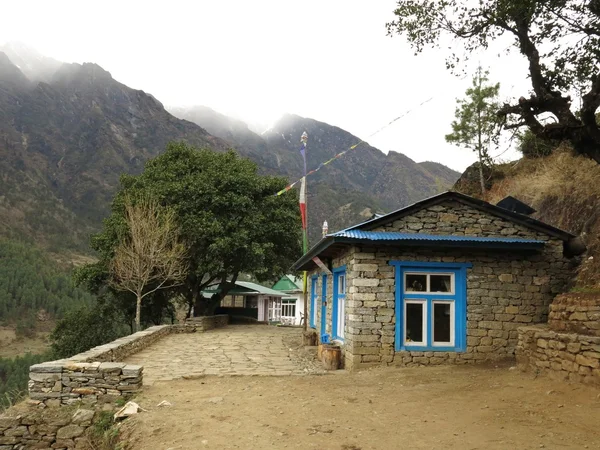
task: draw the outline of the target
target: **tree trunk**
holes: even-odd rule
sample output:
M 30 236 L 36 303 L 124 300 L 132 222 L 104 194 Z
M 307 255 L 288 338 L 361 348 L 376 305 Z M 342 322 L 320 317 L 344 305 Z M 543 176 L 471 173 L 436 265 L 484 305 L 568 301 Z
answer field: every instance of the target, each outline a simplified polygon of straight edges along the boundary
M 221 300 L 218 295 L 219 294 L 214 294 L 212 297 L 196 303 L 195 316 L 207 316 L 214 315 L 215 311 L 219 305 Z
M 135 328 L 135 331 L 141 331 L 141 308 L 142 298 L 140 294 L 138 294 L 140 293 L 136 294 L 137 298 L 136 305 Z
M 483 158 L 482 153 L 480 148 L 478 149 L 479 163 L 479 171 L 480 181 L 482 196 L 486 195 L 485 194 L 485 181 L 483 169 Z

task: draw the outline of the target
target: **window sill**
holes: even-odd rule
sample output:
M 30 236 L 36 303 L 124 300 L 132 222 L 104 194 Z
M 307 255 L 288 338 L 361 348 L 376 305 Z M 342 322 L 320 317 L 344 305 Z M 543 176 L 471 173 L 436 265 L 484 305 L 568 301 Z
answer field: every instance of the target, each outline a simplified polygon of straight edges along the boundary
M 451 347 L 433 346 L 435 347 L 427 346 L 402 346 L 395 349 L 396 352 L 400 351 L 415 352 L 455 352 L 457 353 L 467 351 L 459 347 Z

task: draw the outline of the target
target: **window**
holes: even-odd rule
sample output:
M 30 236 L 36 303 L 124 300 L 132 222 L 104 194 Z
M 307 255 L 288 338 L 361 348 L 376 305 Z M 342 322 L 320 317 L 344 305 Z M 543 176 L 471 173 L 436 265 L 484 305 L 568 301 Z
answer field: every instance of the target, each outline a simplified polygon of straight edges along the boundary
M 345 274 L 343 273 L 338 276 L 338 294 L 345 295 L 346 287 L 345 278 Z
M 248 308 L 253 308 L 257 309 L 258 307 L 258 298 L 255 296 L 251 296 L 253 297 L 246 297 L 245 303 L 245 307 Z
M 427 263 L 391 261 L 396 271 L 396 351 L 404 350 L 419 351 L 466 351 L 466 269 L 471 265 L 466 263 Z
M 332 332 L 333 338 L 342 340 L 344 339 L 345 321 L 345 307 L 346 285 L 345 266 L 333 270 L 334 282 L 333 290 L 334 294 L 333 298 L 332 319 Z
M 425 338 L 427 326 L 426 322 L 427 312 L 427 305 L 425 301 L 407 300 L 404 304 L 404 319 L 405 317 L 404 326 L 405 333 L 404 338 L 404 342 L 406 346 L 422 346 L 426 345 L 426 340 Z
M 452 273 L 442 274 L 414 273 L 406 272 L 404 278 L 404 288 L 405 292 L 410 292 L 450 294 L 454 293 L 454 281 Z
M 282 309 L 281 316 L 289 318 L 290 317 L 295 318 L 296 314 L 296 299 L 282 299 Z
M 281 298 L 275 298 L 277 297 L 269 299 L 268 306 L 268 320 L 276 322 L 280 321 L 281 317 L 282 307 Z

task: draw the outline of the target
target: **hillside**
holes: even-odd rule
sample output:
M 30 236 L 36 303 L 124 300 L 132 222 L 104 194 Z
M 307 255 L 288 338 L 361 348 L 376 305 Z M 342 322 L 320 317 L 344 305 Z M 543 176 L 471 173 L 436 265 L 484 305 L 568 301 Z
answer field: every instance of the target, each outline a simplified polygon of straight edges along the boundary
M 600 179 L 600 165 L 588 158 L 575 155 L 568 146 L 564 145 L 554 150 L 550 156 L 535 158 L 523 158 L 519 161 L 497 166 L 488 174 L 489 180 L 485 199 L 493 204 L 510 195 L 533 207 L 537 211 L 531 216 L 582 237 L 587 247 L 587 252 L 579 269 L 576 288 L 584 290 L 600 290 L 600 187 L 598 183 Z M 455 186 L 456 190 L 467 194 L 481 197 L 478 178 L 473 175 L 474 168 L 470 167 L 461 177 Z
M 111 74 L 96 64 L 63 64 L 14 44 L 0 52 L 0 216 L 0 235 L 31 240 L 56 253 L 88 253 L 88 235 L 98 230 L 123 173 L 140 173 L 145 161 L 163 152 L 168 141 L 183 140 L 196 147 L 208 147 L 218 151 L 231 147 L 257 163 L 263 173 L 287 176 L 291 181 L 302 175 L 302 164 L 298 149 L 299 136 L 306 130 L 309 134 L 309 167 L 313 168 L 359 141 L 357 137 L 339 128 L 315 120 L 287 115 L 265 134 L 257 135 L 242 122 L 219 114 L 205 107 L 174 111 L 180 118 L 173 117 L 152 95 L 128 87 L 112 78 Z M 418 164 L 403 155 L 391 152 L 389 156 L 365 143 L 310 178 L 310 235 L 313 242 L 319 238 L 322 221 L 327 219 L 332 230 L 362 219 L 369 211 L 394 209 L 446 189 L 458 178 L 458 173 L 435 163 Z

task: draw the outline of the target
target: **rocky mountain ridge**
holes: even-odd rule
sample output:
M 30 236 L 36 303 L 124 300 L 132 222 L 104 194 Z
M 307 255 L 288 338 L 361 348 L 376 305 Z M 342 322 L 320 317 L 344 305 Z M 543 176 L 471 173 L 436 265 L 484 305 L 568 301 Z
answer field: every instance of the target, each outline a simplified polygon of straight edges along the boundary
M 68 248 L 86 253 L 89 234 L 98 229 L 116 190 L 122 173 L 140 173 L 145 161 L 161 153 L 170 140 L 183 140 L 192 145 L 222 151 L 230 147 L 256 162 L 263 173 L 286 176 L 293 181 L 302 175 L 302 162 L 299 152 L 299 137 L 305 130 L 309 135 L 309 170 L 359 141 L 357 137 L 339 128 L 311 119 L 288 114 L 262 136 L 252 132 L 245 123 L 219 114 L 205 107 L 174 110 L 172 116 L 153 95 L 127 87 L 112 78 L 111 74 L 96 64 L 60 64 L 52 74 L 46 71 L 43 79 L 28 78 L 20 66 L 35 67 L 34 63 L 16 65 L 6 53 L 0 51 L 0 234 L 31 239 L 57 250 Z M 319 238 L 322 220 L 328 220 L 331 231 L 362 219 L 371 212 L 394 209 L 441 191 L 451 186 L 459 174 L 437 163 L 416 163 L 403 155 L 393 152 L 387 155 L 363 142 L 359 147 L 324 168 L 309 179 L 309 226 L 313 243 Z

